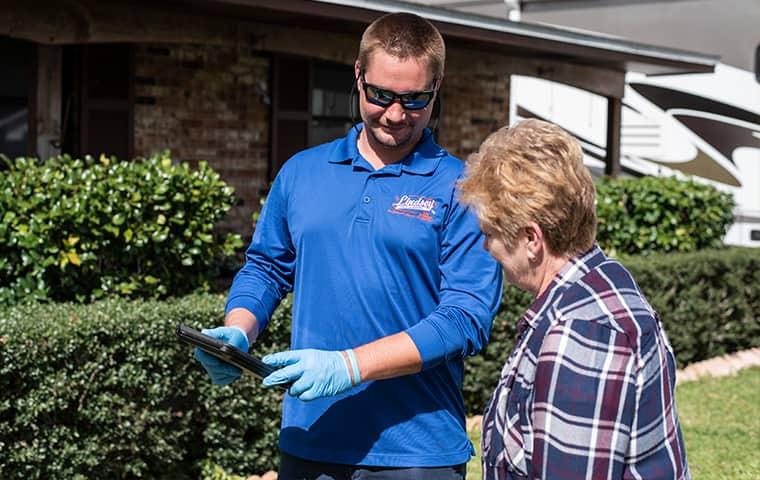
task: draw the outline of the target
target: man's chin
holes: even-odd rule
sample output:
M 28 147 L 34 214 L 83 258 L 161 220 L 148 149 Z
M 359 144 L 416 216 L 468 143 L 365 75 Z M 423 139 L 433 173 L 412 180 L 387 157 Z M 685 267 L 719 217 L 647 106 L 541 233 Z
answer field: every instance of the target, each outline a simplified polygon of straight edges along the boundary
M 400 132 L 395 135 L 390 134 L 381 127 L 372 130 L 372 135 L 376 142 L 384 147 L 393 149 L 394 148 L 401 148 L 409 145 L 412 137 L 412 134 L 408 132 Z

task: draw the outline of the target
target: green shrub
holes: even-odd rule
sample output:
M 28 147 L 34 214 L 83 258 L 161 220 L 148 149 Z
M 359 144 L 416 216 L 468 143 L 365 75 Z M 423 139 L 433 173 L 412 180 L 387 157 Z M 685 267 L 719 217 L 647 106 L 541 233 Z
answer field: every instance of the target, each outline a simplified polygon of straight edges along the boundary
M 263 388 L 250 375 L 227 387 L 212 386 L 200 365 L 191 358 L 190 348 L 176 341 L 174 330 L 179 322 L 202 328 L 221 322 L 223 297 L 205 294 L 159 302 L 110 299 L 89 305 L 67 304 L 24 304 L 0 311 L 0 453 L 0 479 L 77 478 L 225 478 L 225 471 L 243 475 L 276 469 L 281 392 Z M 689 363 L 760 344 L 760 250 L 735 248 L 689 254 L 654 255 L 624 261 L 661 317 L 681 368 Z M 466 361 L 464 392 L 468 414 L 481 413 L 498 380 L 500 371 L 513 346 L 516 321 L 531 301 L 528 295 L 509 286 L 494 325 L 487 351 Z M 281 305 L 254 349 L 260 354 L 286 349 L 289 343 L 290 296 Z
M 143 160 L 123 161 L 102 157 L 97 161 L 90 157 L 81 160 L 63 156 L 40 162 L 35 159 L 20 158 L 13 161 L 2 158 L 8 168 L 0 171 L 0 305 L 25 299 L 67 301 L 84 301 L 110 296 L 139 297 L 160 297 L 187 293 L 199 288 L 207 288 L 217 265 L 242 245 L 239 236 L 229 234 L 220 239 L 213 228 L 235 201 L 231 190 L 206 163 L 201 162 L 195 171 L 186 164 L 174 165 L 166 152 Z
M 734 247 L 726 250 L 704 251 L 694 254 L 660 254 L 646 258 L 634 257 L 623 260 L 655 309 L 659 312 L 680 367 L 702 360 L 748 348 L 760 346 L 760 249 Z
M 245 480 L 245 478 L 237 475 L 227 473 L 223 468 L 210 461 L 204 461 L 202 464 L 200 479 L 203 480 Z
M 231 386 L 213 386 L 201 366 L 191 356 L 191 348 L 176 341 L 174 330 L 179 322 L 203 328 L 220 322 L 224 298 L 206 293 L 165 302 L 106 300 L 89 305 L 69 304 L 26 304 L 0 312 L 0 479 L 95 478 L 198 478 L 202 467 L 212 462 L 232 471 L 262 472 L 273 468 L 278 457 L 277 444 L 281 392 L 263 388 L 248 374 Z M 287 333 L 287 317 L 278 311 L 272 320 L 274 329 L 262 337 L 257 352 L 270 351 L 274 342 L 282 346 L 278 332 Z
M 644 177 L 639 179 L 604 179 L 597 183 L 598 242 L 607 252 L 614 256 L 663 252 L 690 252 L 706 248 L 714 248 L 722 245 L 722 240 L 733 220 L 734 201 L 731 194 L 719 191 L 712 186 L 673 178 Z

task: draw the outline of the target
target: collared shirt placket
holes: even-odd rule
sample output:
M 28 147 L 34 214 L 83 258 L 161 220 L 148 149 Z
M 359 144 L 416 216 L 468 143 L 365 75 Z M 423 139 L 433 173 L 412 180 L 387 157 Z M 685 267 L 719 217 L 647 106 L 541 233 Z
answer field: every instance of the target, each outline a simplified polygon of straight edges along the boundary
M 383 178 L 389 176 L 400 176 L 401 172 L 400 165 L 390 165 L 378 170 L 372 170 L 370 165 L 363 158 L 354 162 L 355 173 L 359 173 L 364 175 L 364 186 L 357 201 L 358 206 L 356 211 L 355 222 L 362 224 L 370 224 L 379 205 L 382 204 L 382 192 L 379 185 Z

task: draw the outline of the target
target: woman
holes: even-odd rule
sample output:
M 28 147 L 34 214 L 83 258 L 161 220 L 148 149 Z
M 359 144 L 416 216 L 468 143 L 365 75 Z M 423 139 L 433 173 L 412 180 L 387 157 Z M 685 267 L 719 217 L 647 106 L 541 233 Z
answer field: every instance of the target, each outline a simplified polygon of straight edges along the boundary
M 674 398 L 675 360 L 657 315 L 623 265 L 606 257 L 596 244 L 595 186 L 583 162 L 579 142 L 557 126 L 537 120 L 527 120 L 493 133 L 469 159 L 466 176 L 460 185 L 462 201 L 474 207 L 486 237 L 485 248 L 502 264 L 508 282 L 531 293 L 535 299 L 518 324 L 518 338 L 483 417 L 483 476 L 488 479 L 690 479 Z

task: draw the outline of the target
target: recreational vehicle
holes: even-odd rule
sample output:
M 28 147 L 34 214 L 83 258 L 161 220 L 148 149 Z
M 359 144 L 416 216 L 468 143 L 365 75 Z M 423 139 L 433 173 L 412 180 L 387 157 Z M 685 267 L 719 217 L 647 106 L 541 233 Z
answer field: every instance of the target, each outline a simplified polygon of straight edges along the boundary
M 420 0 L 419 3 L 529 24 L 559 27 L 571 32 L 588 33 L 718 56 L 720 60 L 713 73 L 694 73 L 649 76 L 629 70 L 626 75 L 620 123 L 619 156 L 622 175 L 665 175 L 690 176 L 732 193 L 736 201 L 735 220 L 725 239 L 730 244 L 760 246 L 760 82 L 760 46 L 757 33 L 760 22 L 760 2 L 753 0 L 469 0 L 454 2 L 447 0 Z M 607 99 L 563 84 L 533 77 L 513 75 L 510 81 L 510 122 L 525 117 L 539 117 L 558 123 L 582 140 L 588 165 L 595 174 L 603 175 L 606 151 L 608 114 Z

